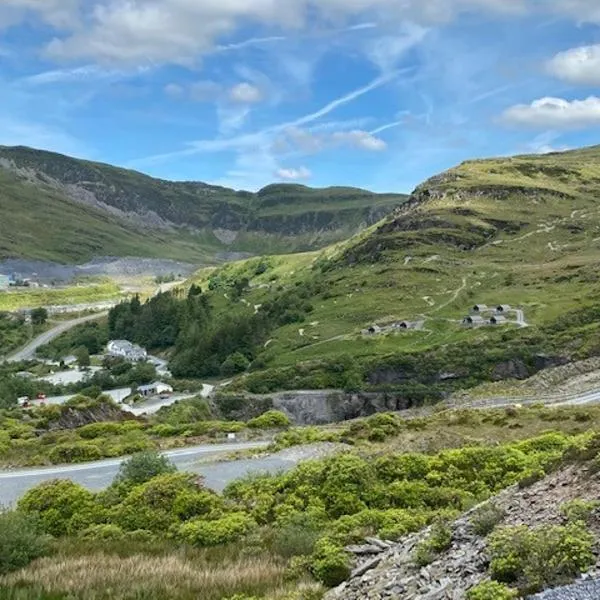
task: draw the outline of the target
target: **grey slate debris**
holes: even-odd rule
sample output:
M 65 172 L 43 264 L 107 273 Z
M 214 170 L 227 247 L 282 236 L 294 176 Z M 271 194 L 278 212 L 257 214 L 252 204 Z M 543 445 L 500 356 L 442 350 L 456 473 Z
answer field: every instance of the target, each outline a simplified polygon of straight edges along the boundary
M 591 581 L 585 581 L 572 585 L 544 592 L 535 596 L 531 596 L 529 600 L 600 600 L 600 580 L 593 580 Z

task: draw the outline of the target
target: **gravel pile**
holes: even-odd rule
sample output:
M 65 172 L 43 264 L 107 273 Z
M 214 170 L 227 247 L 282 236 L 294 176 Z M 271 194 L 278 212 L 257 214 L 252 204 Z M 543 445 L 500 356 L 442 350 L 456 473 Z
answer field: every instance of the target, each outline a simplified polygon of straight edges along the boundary
M 592 581 L 586 581 L 576 584 L 552 590 L 530 597 L 530 600 L 600 600 L 600 580 L 594 580 Z

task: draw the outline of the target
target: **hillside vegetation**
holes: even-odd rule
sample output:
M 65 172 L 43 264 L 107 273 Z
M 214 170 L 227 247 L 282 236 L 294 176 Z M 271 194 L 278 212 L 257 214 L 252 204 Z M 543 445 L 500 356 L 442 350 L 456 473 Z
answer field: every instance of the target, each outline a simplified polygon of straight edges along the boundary
M 319 248 L 351 235 L 366 225 L 376 222 L 405 200 L 403 195 L 379 195 L 355 188 L 331 188 L 319 190 L 297 185 L 271 185 L 256 193 L 238 191 L 197 182 L 173 182 L 155 179 L 137 172 L 23 147 L 0 147 L 0 257 L 19 257 L 70 262 L 84 261 L 96 256 L 146 256 L 214 263 L 222 252 L 272 253 Z
M 192 300 L 172 298 L 141 309 L 139 331 L 149 331 L 147 324 L 167 309 L 183 317 L 169 320 L 169 342 L 157 345 L 174 348 L 172 366 L 180 376 L 218 375 L 224 361 L 233 356 L 238 372 L 250 363 L 250 373 L 232 387 L 264 394 L 280 389 L 325 388 L 392 390 L 410 403 L 440 398 L 444 392 L 489 381 L 530 376 L 540 369 L 598 354 L 600 280 L 596 269 L 600 240 L 600 208 L 596 199 L 600 188 L 600 148 L 591 148 L 562 154 L 468 162 L 420 185 L 406 204 L 381 223 L 344 242 L 317 253 L 253 259 L 199 272 L 193 282 L 203 290 L 201 316 L 195 319 L 184 305 Z M 461 322 L 476 303 L 510 305 L 505 325 L 467 328 Z M 137 334 L 125 306 L 120 319 L 113 319 L 113 334 Z M 375 323 L 385 329 L 377 335 L 363 335 L 362 331 Z M 404 320 L 410 324 L 407 330 L 384 328 Z M 494 312 L 483 314 L 488 321 Z
M 445 417 L 449 426 L 485 424 L 499 433 L 504 429 L 513 440 L 494 444 L 465 439 L 452 450 L 439 446 L 426 452 L 382 450 L 357 437 L 356 447 L 319 460 L 307 461 L 285 474 L 252 476 L 232 483 L 219 495 L 208 489 L 192 474 L 178 473 L 166 458 L 146 451 L 126 461 L 108 489 L 93 493 L 70 481 L 47 481 L 26 492 L 12 512 L 0 513 L 0 531 L 3 541 L 0 557 L 0 596 L 10 598 L 149 598 L 193 598 L 251 600 L 320 600 L 326 589 L 348 579 L 364 546 L 356 546 L 366 539 L 372 547 L 374 535 L 379 537 L 379 561 L 371 563 L 373 552 L 357 561 L 363 573 L 382 564 L 374 573 L 372 598 L 389 598 L 388 580 L 401 574 L 418 598 L 426 598 L 442 578 L 469 598 L 511 598 L 570 582 L 598 563 L 598 436 L 591 421 L 580 420 L 575 411 L 546 412 L 559 429 L 573 415 L 571 433 L 548 431 L 534 438 L 510 424 L 520 423 L 521 413 L 513 408 L 511 412 L 457 412 Z M 401 438 L 432 425 L 425 421 L 411 421 L 387 414 L 354 423 L 355 432 L 378 431 L 393 445 L 401 446 Z M 357 573 L 346 585 L 325 598 L 365 598 L 364 581 Z M 507 595 L 469 595 L 491 586 Z M 525 521 L 532 529 L 519 527 Z

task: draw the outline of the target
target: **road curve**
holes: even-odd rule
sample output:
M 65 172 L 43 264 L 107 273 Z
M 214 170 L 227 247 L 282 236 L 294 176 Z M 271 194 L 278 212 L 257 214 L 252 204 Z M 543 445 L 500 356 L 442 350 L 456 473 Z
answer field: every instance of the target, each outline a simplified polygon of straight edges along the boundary
M 109 313 L 105 312 L 101 312 L 76 319 L 66 321 L 47 331 L 35 338 L 19 351 L 5 358 L 5 362 L 18 362 L 33 359 L 38 348 L 52 341 L 64 333 L 78 325 L 104 317 Z
M 9 506 L 19 499 L 29 489 L 45 481 L 56 479 L 69 479 L 91 490 L 101 490 L 109 485 L 118 471 L 121 464 L 127 457 L 118 458 L 80 464 L 37 468 L 30 468 L 7 471 L 0 471 L 0 506 Z M 181 470 L 193 472 L 206 476 L 207 486 L 220 491 L 229 482 L 257 469 L 285 468 L 285 464 L 279 465 L 276 456 L 270 459 L 276 461 L 274 465 L 254 459 L 221 463 L 216 465 L 198 464 L 199 458 L 247 449 L 258 449 L 266 447 L 269 443 L 264 441 L 206 445 L 167 451 L 163 453 Z

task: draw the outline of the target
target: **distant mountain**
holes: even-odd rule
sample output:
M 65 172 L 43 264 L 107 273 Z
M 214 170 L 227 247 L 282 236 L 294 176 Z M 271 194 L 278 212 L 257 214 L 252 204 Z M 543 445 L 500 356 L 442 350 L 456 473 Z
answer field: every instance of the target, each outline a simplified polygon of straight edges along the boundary
M 198 182 L 174 182 L 156 179 L 137 172 L 24 147 L 0 147 L 0 258 L 19 257 L 74 262 L 105 255 L 120 256 L 148 256 L 213 262 L 225 253 L 242 252 L 257 254 L 311 250 L 348 237 L 389 214 L 408 198 L 400 194 L 375 194 L 361 189 L 340 187 L 315 189 L 299 185 L 271 185 L 256 193 L 234 190 Z

